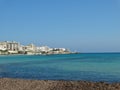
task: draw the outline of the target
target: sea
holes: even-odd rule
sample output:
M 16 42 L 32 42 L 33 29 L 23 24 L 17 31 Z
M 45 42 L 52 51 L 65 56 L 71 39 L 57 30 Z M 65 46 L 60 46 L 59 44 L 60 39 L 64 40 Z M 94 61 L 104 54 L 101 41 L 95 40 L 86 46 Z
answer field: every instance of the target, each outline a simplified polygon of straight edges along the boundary
M 52 55 L 6 55 L 1 55 L 0 58 L 0 78 L 17 78 L 22 79 L 39 80 L 76 80 L 91 81 L 100 82 L 98 81 L 111 82 L 120 82 L 120 53 L 81 53 L 79 54 L 70 54 Z

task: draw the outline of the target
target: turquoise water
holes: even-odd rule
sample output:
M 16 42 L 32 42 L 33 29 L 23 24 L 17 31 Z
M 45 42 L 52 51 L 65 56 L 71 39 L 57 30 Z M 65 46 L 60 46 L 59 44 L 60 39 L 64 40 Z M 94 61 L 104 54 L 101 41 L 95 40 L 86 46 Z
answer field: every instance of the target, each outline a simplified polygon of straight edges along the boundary
M 59 55 L 55 55 L 43 56 L 45 55 L 37 56 L 18 55 L 16 56 L 0 56 L 0 77 L 17 78 L 31 79 L 48 80 L 80 80 L 97 81 L 116 82 L 120 82 L 120 53 L 100 53 L 98 54 L 77 54 Z

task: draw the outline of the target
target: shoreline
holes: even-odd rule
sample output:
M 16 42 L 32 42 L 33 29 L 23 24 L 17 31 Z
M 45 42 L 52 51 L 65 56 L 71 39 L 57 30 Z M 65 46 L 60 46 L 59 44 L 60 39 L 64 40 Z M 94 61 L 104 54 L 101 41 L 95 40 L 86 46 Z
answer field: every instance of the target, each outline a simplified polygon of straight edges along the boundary
M 0 78 L 0 89 L 3 90 L 120 90 L 120 83 L 114 83 L 98 82 L 82 81 L 72 81 L 56 80 L 30 80 L 22 79 L 6 78 Z

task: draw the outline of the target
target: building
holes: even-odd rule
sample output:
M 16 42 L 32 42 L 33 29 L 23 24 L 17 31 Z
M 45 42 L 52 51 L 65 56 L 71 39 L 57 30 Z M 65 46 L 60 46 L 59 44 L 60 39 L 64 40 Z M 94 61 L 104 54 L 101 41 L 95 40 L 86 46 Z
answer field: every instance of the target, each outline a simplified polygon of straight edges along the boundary
M 19 45 L 21 45 L 19 43 L 14 41 L 11 42 L 7 41 L 3 41 L 5 42 L 0 42 L 0 49 L 1 53 L 0 54 L 8 54 L 6 53 L 11 54 L 17 54 L 19 49 Z
M 23 47 L 23 49 L 25 52 L 25 54 L 31 54 L 29 55 L 34 54 L 35 54 L 36 50 L 36 46 L 34 44 L 30 44 L 28 45 Z
M 37 47 L 37 51 L 44 52 L 48 52 L 52 49 L 47 46 L 40 46 L 42 47 Z
M 19 49 L 20 44 L 19 43 L 14 41 L 10 42 L 7 41 L 7 50 L 12 51 L 18 51 Z
M 7 43 L 5 42 L 0 42 L 0 55 L 7 55 L 8 54 L 7 47 Z
M 0 42 L 0 50 L 4 50 L 2 51 L 7 50 L 7 43 L 5 42 Z

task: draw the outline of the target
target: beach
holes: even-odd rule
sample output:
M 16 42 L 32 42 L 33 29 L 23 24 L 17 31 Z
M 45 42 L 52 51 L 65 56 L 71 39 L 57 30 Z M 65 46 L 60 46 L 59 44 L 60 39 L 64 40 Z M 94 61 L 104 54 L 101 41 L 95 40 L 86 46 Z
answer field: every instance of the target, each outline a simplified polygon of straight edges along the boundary
M 0 90 L 120 90 L 120 83 L 113 83 L 109 84 L 104 82 L 97 82 L 81 81 L 61 81 L 45 80 L 28 80 L 20 79 L 4 78 L 0 78 Z

